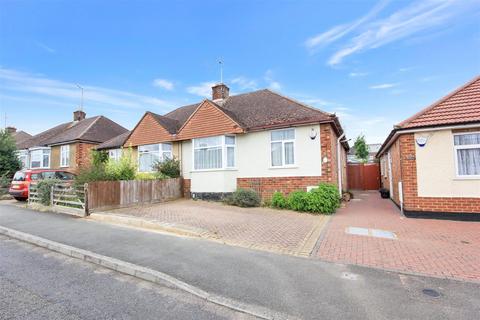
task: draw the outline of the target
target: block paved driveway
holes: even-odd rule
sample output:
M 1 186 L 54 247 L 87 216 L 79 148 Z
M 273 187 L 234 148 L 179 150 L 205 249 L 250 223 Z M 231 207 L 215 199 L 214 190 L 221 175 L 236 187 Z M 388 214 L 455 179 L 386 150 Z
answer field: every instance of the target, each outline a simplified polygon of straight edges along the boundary
M 221 242 L 227 244 L 279 253 L 306 256 L 311 254 L 323 229 L 330 217 L 322 215 L 313 215 L 285 210 L 277 210 L 266 208 L 242 208 L 224 205 L 220 203 L 182 199 L 165 203 L 113 210 L 103 213 L 109 215 L 119 215 L 140 218 L 151 221 L 176 229 L 180 233 L 186 231 L 207 239 Z
M 381 199 L 379 192 L 364 192 L 355 194 L 357 199 L 350 202 L 345 208 L 338 210 L 337 214 L 333 216 L 319 243 L 315 256 L 324 260 L 402 271 L 411 272 L 440 277 L 467 280 L 480 281 L 480 222 L 469 222 L 407 218 L 403 216 L 398 208 L 388 199 Z M 377 229 L 394 232 L 397 238 L 393 239 L 379 238 L 371 236 L 349 234 L 345 231 L 350 227 Z

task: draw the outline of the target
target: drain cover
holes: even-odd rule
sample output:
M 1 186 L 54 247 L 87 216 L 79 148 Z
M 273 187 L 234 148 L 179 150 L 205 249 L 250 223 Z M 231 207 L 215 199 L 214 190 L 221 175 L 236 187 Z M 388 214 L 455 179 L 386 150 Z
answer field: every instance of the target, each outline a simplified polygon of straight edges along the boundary
M 424 294 L 431 297 L 439 297 L 440 295 L 440 293 L 433 289 L 423 289 L 422 292 Z

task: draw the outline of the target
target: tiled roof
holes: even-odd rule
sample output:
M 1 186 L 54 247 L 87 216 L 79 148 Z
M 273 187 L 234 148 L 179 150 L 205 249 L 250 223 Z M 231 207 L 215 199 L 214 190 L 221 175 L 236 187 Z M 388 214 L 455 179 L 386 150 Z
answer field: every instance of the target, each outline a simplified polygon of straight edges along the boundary
M 105 149 L 119 148 L 123 146 L 128 137 L 131 131 L 127 131 L 117 136 L 98 145 L 97 148 L 98 150 Z
M 17 148 L 18 148 L 18 146 L 26 140 L 31 138 L 32 136 L 26 132 L 22 131 L 17 131 L 12 133 L 12 137 L 14 138 Z
M 336 118 L 334 115 L 303 104 L 292 99 L 266 89 L 248 93 L 231 96 L 224 101 L 213 101 L 216 105 L 236 122 L 245 130 L 252 130 L 265 128 L 280 125 L 284 125 L 314 122 L 334 122 Z M 201 103 L 197 103 L 179 108 L 163 116 L 177 120 L 180 128 Z
M 128 130 L 104 116 L 97 116 L 78 121 L 74 121 L 61 124 L 34 136 L 24 141 L 17 146 L 18 149 L 23 149 L 38 146 L 45 146 L 59 144 L 65 142 L 80 140 L 93 142 L 97 143 L 101 143 L 119 135 L 127 131 Z
M 477 77 L 466 84 L 425 109 L 402 122 L 398 124 L 398 128 L 411 128 L 435 126 L 453 124 L 459 124 L 480 121 L 480 76 Z

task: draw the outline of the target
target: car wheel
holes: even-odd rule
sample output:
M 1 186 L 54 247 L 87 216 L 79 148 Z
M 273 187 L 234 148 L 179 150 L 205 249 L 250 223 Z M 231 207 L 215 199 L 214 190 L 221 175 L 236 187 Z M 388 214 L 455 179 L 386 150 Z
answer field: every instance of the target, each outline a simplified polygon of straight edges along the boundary
M 27 200 L 27 198 L 17 197 L 13 197 L 18 201 L 22 201 L 22 202 Z

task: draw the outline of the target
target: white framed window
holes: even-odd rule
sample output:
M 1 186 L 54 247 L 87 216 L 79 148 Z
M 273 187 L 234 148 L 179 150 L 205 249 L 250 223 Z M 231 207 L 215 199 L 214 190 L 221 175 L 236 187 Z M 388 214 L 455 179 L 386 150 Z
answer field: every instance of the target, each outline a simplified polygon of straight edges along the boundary
M 26 150 L 21 150 L 17 151 L 17 156 L 21 163 L 21 168 L 24 169 L 29 167 L 28 158 L 28 151 Z
M 480 132 L 467 132 L 465 133 L 454 134 L 454 145 L 455 155 L 456 173 L 457 177 L 464 178 L 480 178 Z
M 162 143 L 158 144 L 143 145 L 138 147 L 138 172 L 150 172 L 154 170 L 154 166 L 157 162 L 161 162 L 167 159 L 172 159 L 172 143 Z
M 271 167 L 286 167 L 295 165 L 295 129 L 292 128 L 288 129 L 277 130 L 271 131 Z
M 63 167 L 69 167 L 70 159 L 70 146 L 68 145 L 62 145 L 60 148 L 60 166 Z
M 116 149 L 110 149 L 108 152 L 110 160 L 111 159 L 115 161 L 121 160 L 120 159 L 122 155 L 122 149 L 120 148 Z
M 30 168 L 49 168 L 50 166 L 50 148 L 38 148 L 36 149 L 32 149 L 30 152 Z
M 193 139 L 193 170 L 204 170 L 227 169 L 233 169 L 236 165 L 236 137 L 231 135 L 227 135 L 223 136 L 218 136 Z

